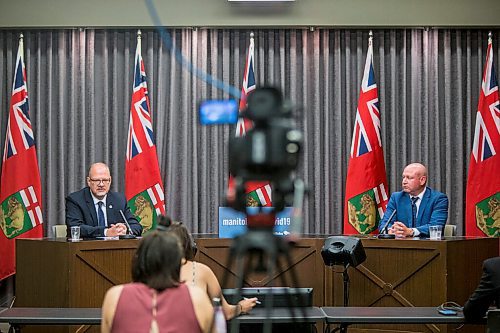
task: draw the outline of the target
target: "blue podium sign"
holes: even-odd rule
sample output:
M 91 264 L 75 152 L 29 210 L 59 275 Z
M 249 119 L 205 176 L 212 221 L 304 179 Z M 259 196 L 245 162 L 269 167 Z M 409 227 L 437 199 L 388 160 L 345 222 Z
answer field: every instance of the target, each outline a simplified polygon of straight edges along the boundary
M 229 207 L 219 207 L 219 238 L 233 238 L 247 231 L 247 223 L 246 216 L 243 212 L 237 211 Z M 292 211 L 293 207 L 286 207 L 282 212 L 277 213 L 273 232 L 277 235 L 288 235 L 292 217 Z M 246 211 L 250 214 L 257 212 L 259 208 L 255 207 L 248 207 Z M 270 210 L 270 212 L 273 208 L 264 206 L 263 211 Z

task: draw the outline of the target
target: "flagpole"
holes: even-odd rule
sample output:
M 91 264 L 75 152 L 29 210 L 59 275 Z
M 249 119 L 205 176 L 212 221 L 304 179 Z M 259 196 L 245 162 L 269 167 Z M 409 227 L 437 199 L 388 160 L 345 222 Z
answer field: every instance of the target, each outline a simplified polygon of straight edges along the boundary
M 137 39 L 140 40 L 142 39 L 142 33 L 140 29 L 138 29 L 137 34 Z
M 492 43 L 492 33 L 493 32 L 489 31 L 488 36 L 488 44 Z

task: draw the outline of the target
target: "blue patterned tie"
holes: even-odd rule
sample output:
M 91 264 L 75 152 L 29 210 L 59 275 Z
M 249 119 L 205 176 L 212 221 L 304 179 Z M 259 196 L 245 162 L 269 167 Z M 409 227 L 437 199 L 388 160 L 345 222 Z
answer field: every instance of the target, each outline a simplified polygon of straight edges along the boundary
M 414 228 L 415 228 L 416 224 L 416 220 L 417 212 L 416 202 L 418 201 L 419 197 L 412 197 L 411 199 L 412 217 L 412 223 L 411 227 Z
M 104 227 L 106 226 L 105 222 L 105 218 L 104 213 L 102 208 L 104 203 L 101 201 L 99 201 L 98 204 L 98 225 Z

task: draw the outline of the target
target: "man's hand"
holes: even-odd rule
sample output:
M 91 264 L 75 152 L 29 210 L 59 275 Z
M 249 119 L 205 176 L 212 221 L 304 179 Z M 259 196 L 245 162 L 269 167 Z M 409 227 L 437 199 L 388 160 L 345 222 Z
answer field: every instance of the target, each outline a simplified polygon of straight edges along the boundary
M 106 232 L 106 236 L 110 236 L 110 237 L 114 236 L 125 235 L 127 230 L 126 226 L 122 223 L 117 223 L 108 228 Z
M 393 229 L 393 233 L 399 238 L 412 237 L 413 235 L 413 229 L 411 228 L 409 228 L 404 224 L 398 221 L 395 221 L 391 229 Z

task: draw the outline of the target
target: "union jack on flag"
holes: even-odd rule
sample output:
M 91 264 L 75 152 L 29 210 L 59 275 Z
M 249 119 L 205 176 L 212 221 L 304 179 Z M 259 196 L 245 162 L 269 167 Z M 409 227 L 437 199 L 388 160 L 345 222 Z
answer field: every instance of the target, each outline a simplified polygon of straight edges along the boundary
M 251 32 L 249 46 L 246 61 L 239 107 L 239 112 L 242 112 L 247 106 L 247 98 L 250 93 L 256 89 L 256 81 L 254 71 L 254 36 Z M 246 184 L 247 206 L 264 206 L 268 207 L 272 206 L 272 200 L 271 196 L 272 190 L 268 181 L 248 181 Z M 243 137 L 253 126 L 253 122 L 247 118 L 239 117 L 236 127 L 235 137 Z M 228 197 L 235 197 L 235 186 L 233 177 L 230 175 L 228 186 Z
M 486 61 L 482 79 L 476 116 L 476 120 L 473 143 L 469 167 L 466 197 L 466 236 L 485 236 L 496 237 L 500 236 L 500 218 L 496 212 L 500 202 L 500 178 L 498 174 L 500 167 L 500 125 L 500 108 L 498 84 L 493 65 L 493 57 L 492 38 L 489 36 Z
M 156 228 L 157 215 L 165 213 L 165 201 L 164 190 L 160 172 L 154 137 L 144 62 L 141 55 L 141 32 L 138 30 L 133 89 L 131 105 L 125 166 L 125 195 L 129 206 L 132 212 L 137 217 L 145 232 Z M 149 215 L 149 211 L 156 212 Z
M 35 140 L 29 114 L 28 91 L 27 93 L 26 75 L 23 54 L 23 44 L 20 42 L 19 50 L 16 62 L 15 73 L 11 101 L 11 107 L 10 114 L 14 117 L 9 117 L 7 125 L 7 129 L 3 160 L 4 161 L 8 158 L 28 149 L 35 145 Z
M 476 121 L 472 153 L 476 162 L 480 162 L 497 154 L 494 142 L 499 143 L 500 121 L 500 115 L 498 85 L 497 79 L 493 67 L 493 61 L 492 44 L 490 40 L 488 45 L 487 60 L 482 81 Z
M 370 33 L 369 43 L 356 113 L 346 183 L 346 191 L 344 211 L 344 234 L 353 234 L 357 233 L 368 234 L 377 230 L 378 224 L 386 210 L 388 200 L 387 191 L 388 187 L 381 138 L 381 120 L 379 108 L 378 90 L 374 75 L 372 38 Z
M 256 82 L 254 72 L 254 44 L 253 33 L 250 39 L 250 43 L 249 47 L 246 61 L 242 88 L 239 107 L 239 111 L 242 112 L 246 108 L 247 104 L 247 98 L 250 93 L 256 89 Z M 253 126 L 252 122 L 248 119 L 240 117 L 238 120 L 236 130 L 236 137 L 240 137 L 245 136 L 247 131 L 251 129 Z
M 375 81 L 373 67 L 373 53 L 371 45 L 368 49 L 367 57 L 361 87 L 361 92 L 359 98 L 351 147 L 351 157 L 357 157 L 366 153 L 373 151 L 375 145 L 381 148 L 382 144 L 380 134 L 380 125 L 381 127 L 380 116 L 378 94 L 377 86 Z
M 135 61 L 134 82 L 128 136 L 127 152 L 126 154 L 127 160 L 131 160 L 135 156 L 143 151 L 147 147 L 151 147 L 155 145 L 151 120 L 146 75 L 143 60 L 140 51 L 140 45 L 137 46 L 135 57 Z
M 24 51 L 23 42 L 23 35 L 21 34 L 19 40 L 19 46 L 14 71 L 13 87 L 10 102 L 0 179 L 0 256 L 1 260 L 0 269 L 0 280 L 15 273 L 15 238 L 43 238 L 43 226 L 41 184 L 36 152 L 34 130 L 30 121 L 27 85 L 27 78 L 23 55 Z

